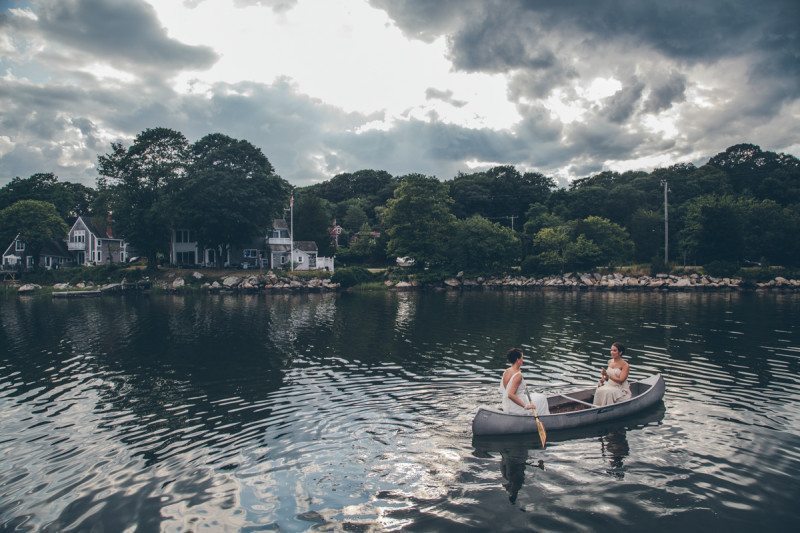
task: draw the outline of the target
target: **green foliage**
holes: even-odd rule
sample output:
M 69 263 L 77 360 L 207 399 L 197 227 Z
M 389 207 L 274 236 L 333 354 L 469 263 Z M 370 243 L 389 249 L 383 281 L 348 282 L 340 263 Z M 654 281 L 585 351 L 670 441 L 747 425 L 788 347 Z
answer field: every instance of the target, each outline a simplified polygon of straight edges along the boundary
M 170 235 L 171 212 L 168 200 L 168 189 L 187 172 L 191 160 L 188 142 L 182 133 L 166 128 L 153 128 L 144 131 L 138 135 L 131 146 L 126 149 L 121 143 L 112 143 L 112 152 L 98 157 L 98 188 L 107 200 L 113 211 L 118 232 L 148 259 L 149 268 L 156 268 L 158 253 L 167 251 Z
M 716 277 L 730 277 L 736 275 L 740 267 L 739 263 L 731 261 L 724 261 L 716 260 L 704 265 L 703 264 L 703 269 L 706 274 Z
M 409 256 L 415 259 L 415 266 L 439 268 L 444 267 L 449 259 L 447 251 L 442 245 L 450 236 L 456 219 L 449 210 L 452 200 L 447 196 L 447 187 L 435 178 L 414 174 L 403 178 L 392 199 L 387 202 L 387 207 L 384 213 L 384 222 L 389 238 L 387 249 L 390 256 Z
M 192 160 L 186 173 L 174 179 L 169 185 L 169 195 L 167 202 L 170 208 L 170 221 L 173 227 L 191 229 L 202 248 L 207 247 L 223 249 L 229 245 L 247 245 L 254 236 L 261 235 L 275 217 L 281 214 L 289 195 L 289 185 L 285 180 L 273 174 L 273 168 L 261 150 L 248 142 L 217 133 L 205 136 L 191 146 Z M 218 260 L 222 260 L 226 254 L 216 254 Z
M 479 216 L 474 216 L 467 219 L 456 221 L 453 225 L 452 233 L 446 245 L 450 255 L 450 270 L 455 271 L 462 271 L 470 273 L 493 273 L 507 271 L 513 265 L 517 263 L 520 252 L 520 241 L 516 234 L 509 229 Z
M 96 197 L 96 191 L 81 184 L 59 181 L 53 173 L 37 173 L 25 179 L 17 177 L 0 189 L 0 211 L 21 200 L 36 200 L 53 204 L 61 218 L 65 220 L 82 215 L 91 214 L 91 209 Z
M 328 203 L 313 194 L 305 193 L 296 196 L 294 211 L 294 239 L 298 241 L 313 241 L 317 243 L 319 256 L 329 256 L 332 252 L 331 239 L 329 234 L 332 218 Z
M 28 254 L 34 257 L 34 265 L 38 265 L 42 247 L 50 240 L 63 239 L 69 229 L 60 216 L 53 204 L 35 200 L 20 200 L 0 211 L 0 241 L 3 247 L 7 246 L 18 233 L 20 240 L 26 244 Z
M 525 215 L 526 222 L 524 224 L 523 229 L 525 234 L 532 236 L 539 232 L 542 228 L 553 227 L 563 224 L 564 220 L 552 213 L 550 213 L 545 205 L 541 203 L 532 203 L 529 207 Z
M 653 210 L 645 209 L 637 209 L 631 217 L 627 227 L 634 245 L 635 252 L 634 256 L 637 261 L 646 261 L 654 257 L 660 253 L 663 248 L 664 236 L 664 227 L 663 214 Z
M 595 216 L 590 216 L 584 219 L 572 222 L 572 233 L 578 237 L 583 236 L 597 247 L 597 253 L 589 252 L 586 244 L 581 245 L 583 261 L 587 260 L 591 255 L 597 262 L 612 263 L 618 264 L 629 261 L 633 255 L 633 244 L 626 230 L 622 227 L 604 218 Z
M 340 284 L 342 288 L 347 288 L 361 283 L 365 283 L 375 281 L 378 277 L 365 268 L 359 267 L 338 268 L 331 277 L 331 281 Z
M 350 205 L 347 210 L 342 220 L 341 224 L 344 229 L 350 232 L 354 232 L 359 231 L 361 227 L 369 222 L 368 217 L 364 209 L 356 205 Z

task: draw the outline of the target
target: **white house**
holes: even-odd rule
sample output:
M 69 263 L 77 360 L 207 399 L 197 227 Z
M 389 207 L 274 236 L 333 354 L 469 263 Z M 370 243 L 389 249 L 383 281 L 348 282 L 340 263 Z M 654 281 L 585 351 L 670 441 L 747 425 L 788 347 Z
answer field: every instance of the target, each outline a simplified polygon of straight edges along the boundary
M 295 270 L 327 270 L 333 272 L 334 268 L 334 258 L 318 256 L 317 244 L 313 241 L 292 241 L 290 229 L 284 219 L 275 219 L 267 240 L 269 252 L 269 268 L 274 269 L 289 269 L 293 259 Z

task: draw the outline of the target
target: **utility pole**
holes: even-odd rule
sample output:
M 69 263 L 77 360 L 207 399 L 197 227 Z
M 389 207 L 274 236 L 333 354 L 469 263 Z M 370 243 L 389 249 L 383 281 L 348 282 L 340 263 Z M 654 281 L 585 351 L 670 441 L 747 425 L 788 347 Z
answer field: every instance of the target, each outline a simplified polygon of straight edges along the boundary
M 668 223 L 668 181 L 663 179 L 662 183 L 664 187 L 664 228 L 665 234 L 664 239 L 664 262 L 665 266 L 669 262 L 668 257 L 669 228 Z
M 290 199 L 290 271 L 293 272 L 293 265 L 294 261 L 293 246 L 294 241 L 293 238 L 293 214 L 294 196 L 292 191 Z
M 515 215 L 507 217 L 511 220 L 511 228 L 513 232 L 514 230 L 514 219 L 519 217 Z

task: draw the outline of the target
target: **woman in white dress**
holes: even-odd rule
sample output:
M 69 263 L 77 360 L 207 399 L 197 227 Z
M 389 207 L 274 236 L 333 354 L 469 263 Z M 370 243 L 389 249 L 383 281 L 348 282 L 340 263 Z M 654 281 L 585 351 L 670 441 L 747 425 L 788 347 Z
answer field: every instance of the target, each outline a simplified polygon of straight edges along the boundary
M 601 373 L 601 377 L 596 390 L 593 402 L 595 406 L 604 406 L 626 400 L 631 397 L 630 387 L 628 381 L 629 369 L 629 365 L 621 356 L 625 351 L 625 347 L 618 342 L 614 342 L 611 347 L 610 351 L 611 355 L 607 368 L 602 369 Z
M 512 348 L 507 353 L 507 358 L 511 366 L 503 372 L 500 389 L 503 411 L 510 414 L 517 414 L 530 415 L 534 405 L 536 408 L 536 415 L 549 415 L 549 406 L 547 402 L 547 398 L 544 394 L 528 391 L 520 369 L 523 363 L 523 352 L 518 348 Z

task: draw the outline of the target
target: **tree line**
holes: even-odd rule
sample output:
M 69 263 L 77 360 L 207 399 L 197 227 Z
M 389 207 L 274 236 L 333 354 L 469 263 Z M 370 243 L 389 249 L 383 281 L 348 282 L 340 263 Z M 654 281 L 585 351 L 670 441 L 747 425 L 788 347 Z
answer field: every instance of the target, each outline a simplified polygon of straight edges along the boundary
M 738 144 L 718 154 L 703 165 L 679 164 L 651 171 L 601 172 L 558 187 L 554 178 L 504 165 L 473 173 L 460 173 L 448 181 L 418 174 L 394 176 L 385 171 L 367 169 L 337 175 L 321 183 L 295 189 L 295 240 L 316 240 L 321 255 L 336 254 L 338 264 L 383 266 L 393 264 L 396 256 L 413 258 L 413 269 L 449 274 L 461 271 L 474 274 L 500 273 L 519 267 L 525 274 L 545 274 L 635 263 L 705 265 L 725 272 L 748 264 L 799 266 L 800 258 L 800 161 L 793 156 L 764 151 L 754 144 Z M 6 243 L 31 220 L 20 219 L 19 201 L 37 202 L 35 219 L 51 220 L 32 232 L 47 233 L 54 219 L 68 221 L 79 214 L 113 214 L 116 234 L 122 235 L 155 265 L 159 254 L 166 254 L 171 227 L 192 228 L 201 246 L 220 249 L 264 234 L 272 218 L 282 216 L 293 188 L 275 172 L 267 157 L 253 144 L 215 132 L 191 144 L 179 131 L 155 127 L 140 133 L 129 147 L 114 142 L 109 152 L 98 157 L 98 180 L 95 188 L 58 180 L 53 174 L 35 174 L 28 179 L 16 178 L 0 190 L 0 234 Z M 664 257 L 664 183 L 668 187 L 669 257 Z M 335 220 L 342 233 L 333 239 L 330 230 Z

